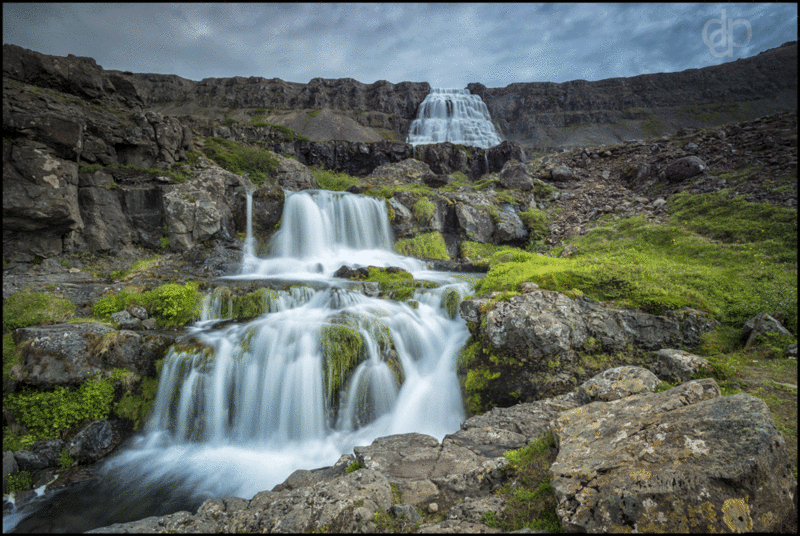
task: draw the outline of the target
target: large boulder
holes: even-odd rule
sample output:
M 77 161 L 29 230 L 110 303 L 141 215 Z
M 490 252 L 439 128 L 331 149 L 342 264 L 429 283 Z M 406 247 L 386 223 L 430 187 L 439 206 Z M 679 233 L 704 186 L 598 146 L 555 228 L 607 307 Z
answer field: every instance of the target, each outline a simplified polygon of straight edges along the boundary
M 696 176 L 704 172 L 707 167 L 704 161 L 696 156 L 688 156 L 676 160 L 667 165 L 665 169 L 665 178 L 670 182 L 679 182 Z
M 278 155 L 279 163 L 279 170 L 276 179 L 278 184 L 283 188 L 287 190 L 294 191 L 319 188 L 315 178 L 311 174 L 306 166 L 291 158 L 288 158 Z
M 105 419 L 100 419 L 89 424 L 74 436 L 67 446 L 69 453 L 78 460 L 83 462 L 90 463 L 95 462 L 110 453 L 118 444 L 120 439 L 119 434 L 116 434 L 110 422 Z
M 791 333 L 776 319 L 767 313 L 760 313 L 745 323 L 741 333 L 741 339 L 746 341 L 745 348 L 749 347 L 753 344 L 758 336 L 766 334 L 774 334 L 786 337 L 791 337 Z
M 235 199 L 243 197 L 245 190 L 255 190 L 254 186 L 246 178 L 218 168 L 213 168 L 198 173 L 192 181 L 172 186 L 163 196 L 165 220 L 167 225 L 170 248 L 175 251 L 187 251 L 208 240 L 232 241 L 236 236 L 237 226 L 234 220 L 232 208 Z M 263 185 L 259 190 L 279 191 L 273 184 Z M 261 197 L 254 194 L 254 207 L 256 197 Z
M 37 387 L 50 387 L 63 384 L 79 384 L 100 373 L 111 373 L 114 368 L 124 368 L 140 375 L 152 374 L 155 360 L 161 357 L 165 348 L 174 341 L 164 336 L 143 336 L 136 332 L 124 330 L 119 331 L 99 323 L 89 322 L 74 324 L 58 324 L 40 327 L 19 328 L 12 334 L 21 357 L 11 370 L 11 374 L 22 383 Z
M 722 397 L 714 380 L 691 381 L 662 393 L 622 398 L 611 402 L 597 402 L 559 414 L 554 421 L 553 432 L 558 444 L 558 457 L 550 469 L 551 484 L 558 500 L 558 515 L 566 532 L 773 532 L 794 509 L 792 493 L 795 485 L 784 439 L 777 429 L 764 402 L 747 394 Z

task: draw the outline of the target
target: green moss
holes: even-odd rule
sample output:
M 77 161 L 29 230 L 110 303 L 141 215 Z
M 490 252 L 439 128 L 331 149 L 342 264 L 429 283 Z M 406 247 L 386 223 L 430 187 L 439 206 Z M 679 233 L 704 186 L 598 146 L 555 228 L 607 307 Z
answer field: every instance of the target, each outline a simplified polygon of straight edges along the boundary
M 412 256 L 420 258 L 424 258 L 444 260 L 449 260 L 449 257 L 443 236 L 438 232 L 434 231 L 429 233 L 419 235 L 413 238 L 396 242 L 394 247 L 395 251 L 403 255 Z
M 519 213 L 519 216 L 528 228 L 529 232 L 529 249 L 541 249 L 544 244 L 544 240 L 549 234 L 549 219 L 546 213 L 535 208 L 530 209 Z
M 347 466 L 346 469 L 346 473 L 350 473 L 358 470 L 364 467 L 357 461 L 355 461 Z
M 30 287 L 15 293 L 3 300 L 3 334 L 7 333 L 17 328 L 58 323 L 63 322 L 75 314 L 76 307 L 70 300 L 43 293 L 34 292 Z
M 142 259 L 135 261 L 132 265 L 125 269 L 121 270 L 110 271 L 109 278 L 113 280 L 125 280 L 130 276 L 147 270 L 157 266 L 160 258 L 157 254 L 146 259 Z
M 449 288 L 444 290 L 441 297 L 441 305 L 447 312 L 451 319 L 455 319 L 458 312 L 458 307 L 461 302 L 461 296 L 457 289 Z
M 315 178 L 320 189 L 335 191 L 344 191 L 353 186 L 361 184 L 358 179 L 342 172 L 337 172 L 333 170 L 319 169 L 310 168 L 310 172 Z
M 506 495 L 508 500 L 502 514 L 495 515 L 492 520 L 500 528 L 507 531 L 516 531 L 524 528 L 554 532 L 563 532 L 556 510 L 557 502 L 550 483 L 549 470 L 556 457 L 555 440 L 550 431 L 544 433 L 532 443 L 521 449 L 504 452 L 504 456 L 509 462 L 506 470 L 512 473 L 510 480 L 514 482 L 514 486 L 507 484 L 498 492 L 502 495 Z
M 138 430 L 146 421 L 150 413 L 152 405 L 156 397 L 158 386 L 158 379 L 154 378 L 143 378 L 139 384 L 136 390 L 126 392 L 114 406 L 114 413 L 121 418 L 130 420 L 133 424 L 133 429 Z
M 205 146 L 203 150 L 206 156 L 228 171 L 242 175 L 247 174 L 252 182 L 257 185 L 265 183 L 268 179 L 276 177 L 279 167 L 279 159 L 268 150 L 234 142 L 221 138 L 207 138 Z
M 9 333 L 3 336 L 3 382 L 4 390 L 10 379 L 10 370 L 18 361 L 20 356 L 13 338 L 13 334 Z
M 5 396 L 3 404 L 13 410 L 18 423 L 27 428 L 32 435 L 38 439 L 51 439 L 59 436 L 63 430 L 67 430 L 85 421 L 91 421 L 108 417 L 114 396 L 114 380 L 97 378 L 84 382 L 78 389 L 72 389 L 62 386 L 57 386 L 51 391 L 43 391 L 25 388 L 20 391 Z
M 352 372 L 366 357 L 366 352 L 363 338 L 356 328 L 346 325 L 335 324 L 322 327 L 319 337 L 323 359 L 323 366 L 325 377 L 326 398 L 330 403 L 330 407 L 338 407 L 339 395 L 346 380 Z
M 796 334 L 797 323 L 796 245 L 788 246 L 780 240 L 779 222 L 750 222 L 777 238 L 728 246 L 691 232 L 675 221 L 666 225 L 649 224 L 641 216 L 604 224 L 571 243 L 580 249 L 569 258 L 555 258 L 542 255 L 518 256 L 511 262 L 493 265 L 486 278 L 476 285 L 476 293 L 519 289 L 519 283 L 532 280 L 545 289 L 564 292 L 577 289 L 591 299 L 615 302 L 618 306 L 643 309 L 654 314 L 663 314 L 666 310 L 690 307 L 705 311 L 728 325 L 739 327 L 760 311 L 778 311 L 785 315 L 787 328 Z M 747 211 L 742 209 L 741 218 L 747 217 Z
M 112 313 L 120 311 L 133 304 L 143 306 L 151 317 L 156 317 L 157 327 L 171 327 L 183 325 L 196 319 L 200 316 L 202 304 L 202 297 L 198 291 L 198 283 L 188 282 L 183 286 L 172 283 L 161 286 L 147 292 L 140 292 L 134 287 L 123 289 L 119 294 L 105 297 L 98 300 L 93 307 L 93 313 L 96 318 L 106 321 Z
M 319 114 L 321 110 L 319 109 L 316 109 L 306 112 L 306 116 L 309 118 L 314 118 Z
M 427 197 L 422 197 L 413 205 L 413 213 L 417 221 L 422 224 L 427 224 L 435 213 L 436 207 Z

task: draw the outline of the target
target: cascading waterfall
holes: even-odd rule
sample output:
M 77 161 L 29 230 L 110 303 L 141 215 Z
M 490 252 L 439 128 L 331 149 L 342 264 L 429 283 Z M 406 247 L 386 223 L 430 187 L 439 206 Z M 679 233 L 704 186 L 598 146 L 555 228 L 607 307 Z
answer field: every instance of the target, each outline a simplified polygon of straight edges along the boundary
M 486 105 L 478 95 L 472 95 L 468 89 L 433 88 L 420 105 L 417 118 L 412 122 L 407 139 L 407 143 L 415 145 L 447 142 L 483 148 L 485 149 L 500 144 L 502 140 L 493 125 Z
M 163 362 L 156 399 L 143 431 L 100 467 L 100 479 L 90 487 L 56 497 L 23 523 L 24 530 L 84 530 L 113 523 L 197 508 L 205 498 L 235 496 L 248 498 L 285 480 L 294 470 L 333 465 L 341 455 L 384 435 L 412 432 L 425 433 L 440 439 L 458 429 L 465 415 L 456 373 L 457 354 L 469 336 L 464 320 L 450 317 L 443 306 L 443 294 L 453 288 L 462 298 L 472 290 L 468 282 L 445 273 L 426 271 L 422 262 L 392 253 L 392 235 L 384 203 L 368 197 L 332 191 L 287 192 L 280 231 L 273 238 L 270 257 L 257 258 L 249 220 L 240 274 L 223 279 L 308 280 L 314 284 L 267 291 L 263 315 L 249 322 L 220 324 L 218 319 L 229 315 L 233 304 L 224 292 L 211 292 L 205 299 L 201 320 L 190 329 L 193 344 L 172 347 Z M 331 275 L 341 265 L 403 266 L 417 276 L 442 283 L 441 287 L 415 291 L 416 308 L 406 303 L 370 297 Z M 69 523 L 58 516 L 78 510 Z

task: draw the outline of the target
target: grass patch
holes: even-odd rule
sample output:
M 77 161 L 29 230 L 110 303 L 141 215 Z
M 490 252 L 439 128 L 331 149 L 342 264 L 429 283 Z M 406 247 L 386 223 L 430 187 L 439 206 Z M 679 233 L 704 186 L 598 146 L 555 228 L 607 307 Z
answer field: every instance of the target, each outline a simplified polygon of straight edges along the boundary
M 129 278 L 134 274 L 138 274 L 151 268 L 157 265 L 159 260 L 159 255 L 155 255 L 149 258 L 137 260 L 129 267 L 123 270 L 117 270 L 111 271 L 109 275 L 110 279 L 117 281 L 118 280 L 124 280 Z
M 21 327 L 55 324 L 65 321 L 74 315 L 76 307 L 70 300 L 54 296 L 50 294 L 35 292 L 29 287 L 17 292 L 3 300 L 3 333 L 5 334 Z
M 394 250 L 401 255 L 411 256 L 419 258 L 423 258 L 443 260 L 449 260 L 449 257 L 443 236 L 438 232 L 434 231 L 429 233 L 419 235 L 413 238 L 398 241 L 394 246 Z
M 485 514 L 483 520 L 488 526 L 506 531 L 516 531 L 524 528 L 552 532 L 563 532 L 556 510 L 557 502 L 550 483 L 549 470 L 557 455 L 554 438 L 551 432 L 546 432 L 528 446 L 521 449 L 504 452 L 504 456 L 509 462 L 506 470 L 512 473 L 512 483 L 507 484 L 498 491 L 502 495 L 506 495 L 508 500 L 502 513 L 492 512 Z
M 244 145 L 221 138 L 214 138 L 206 138 L 206 144 L 203 150 L 206 156 L 228 171 L 241 175 L 247 175 L 254 184 L 259 185 L 276 176 L 279 168 L 279 159 L 268 150 Z
M 320 189 L 335 191 L 345 191 L 349 188 L 361 184 L 358 179 L 345 173 L 332 170 L 308 168 L 314 178 L 315 178 Z
M 495 291 L 518 290 L 521 282 L 533 281 L 545 289 L 563 291 L 578 289 L 591 299 L 614 302 L 621 307 L 640 308 L 654 314 L 663 314 L 666 310 L 691 307 L 706 311 L 727 325 L 739 328 L 756 313 L 767 311 L 782 314 L 787 328 L 796 334 L 797 323 L 796 239 L 788 239 L 786 229 L 793 225 L 782 218 L 763 219 L 761 211 L 747 211 L 754 204 L 737 200 L 735 205 L 740 207 L 738 218 L 759 229 L 757 235 L 773 237 L 759 241 L 721 244 L 700 232 L 716 233 L 715 229 L 722 228 L 732 213 L 727 210 L 715 217 L 706 212 L 707 223 L 701 226 L 690 216 L 692 209 L 681 203 L 672 223 L 665 225 L 648 224 L 641 216 L 608 223 L 571 242 L 580 249 L 569 258 L 556 258 L 540 255 L 518 256 L 511 262 L 493 265 L 486 277 L 476 285 L 476 293 Z M 726 236 L 728 240 L 746 240 L 753 236 L 750 231 L 737 233 L 739 223 Z M 693 232 L 684 226 L 684 222 L 694 223 L 699 232 Z

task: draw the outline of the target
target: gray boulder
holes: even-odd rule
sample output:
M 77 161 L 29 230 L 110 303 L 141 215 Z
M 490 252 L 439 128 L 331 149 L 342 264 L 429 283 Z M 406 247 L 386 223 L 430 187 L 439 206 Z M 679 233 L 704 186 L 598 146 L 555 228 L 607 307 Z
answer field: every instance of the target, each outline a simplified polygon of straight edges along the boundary
M 560 182 L 571 181 L 573 178 L 573 172 L 567 166 L 563 165 L 556 165 L 551 171 L 551 177 L 553 181 Z
M 132 331 L 125 330 L 119 331 L 99 323 L 62 324 L 16 329 L 13 335 L 21 357 L 11 370 L 11 374 L 24 384 L 39 387 L 49 387 L 62 384 L 79 384 L 102 372 L 110 373 L 114 368 L 124 368 L 140 375 L 149 375 L 156 359 L 161 357 L 165 348 L 175 341 L 162 335 L 146 337 Z
M 629 366 L 623 366 L 606 370 L 580 385 L 577 391 L 576 398 L 580 404 L 586 404 L 597 401 L 610 401 L 645 392 L 651 392 L 659 383 L 658 378 L 650 371 L 641 367 Z
M 704 161 L 696 156 L 688 156 L 676 160 L 667 165 L 665 169 L 665 178 L 670 182 L 679 182 L 696 176 L 704 172 L 707 167 Z
M 457 203 L 455 210 L 459 225 L 464 231 L 469 240 L 483 243 L 487 243 L 491 242 L 495 227 L 494 221 L 490 214 L 478 207 L 459 203 Z
M 655 368 L 656 374 L 668 381 L 681 383 L 689 381 L 692 375 L 702 370 L 710 370 L 710 364 L 707 360 L 701 357 L 679 349 L 662 349 L 657 352 L 657 362 Z
M 557 511 L 565 531 L 606 532 L 684 532 L 689 531 L 712 532 L 770 532 L 776 530 L 794 508 L 792 490 L 795 484 L 784 440 L 774 423 L 765 402 L 746 394 L 722 397 L 714 380 L 707 379 L 687 383 L 665 392 L 607 402 L 596 402 L 558 415 L 554 422 L 553 431 L 559 447 L 558 457 L 550 470 L 551 483 L 558 501 Z
M 524 191 L 529 191 L 533 189 L 534 182 L 533 177 L 529 174 L 525 165 L 518 163 L 514 163 L 508 162 L 503 168 L 499 175 L 499 181 L 502 186 L 507 189 L 518 189 Z
M 279 170 L 276 179 L 279 185 L 286 190 L 295 191 L 319 188 L 315 178 L 312 176 L 307 167 L 296 160 L 278 155 L 279 163 Z
M 68 452 L 77 459 L 83 462 L 91 463 L 96 461 L 108 454 L 114 449 L 119 441 L 118 434 L 115 434 L 110 422 L 104 418 L 93 422 L 80 431 L 67 445 Z
M 791 337 L 791 333 L 776 319 L 766 313 L 760 313 L 745 323 L 741 333 L 741 338 L 746 341 L 745 348 L 750 347 L 755 341 L 758 336 L 769 333 L 777 334 L 782 336 Z

